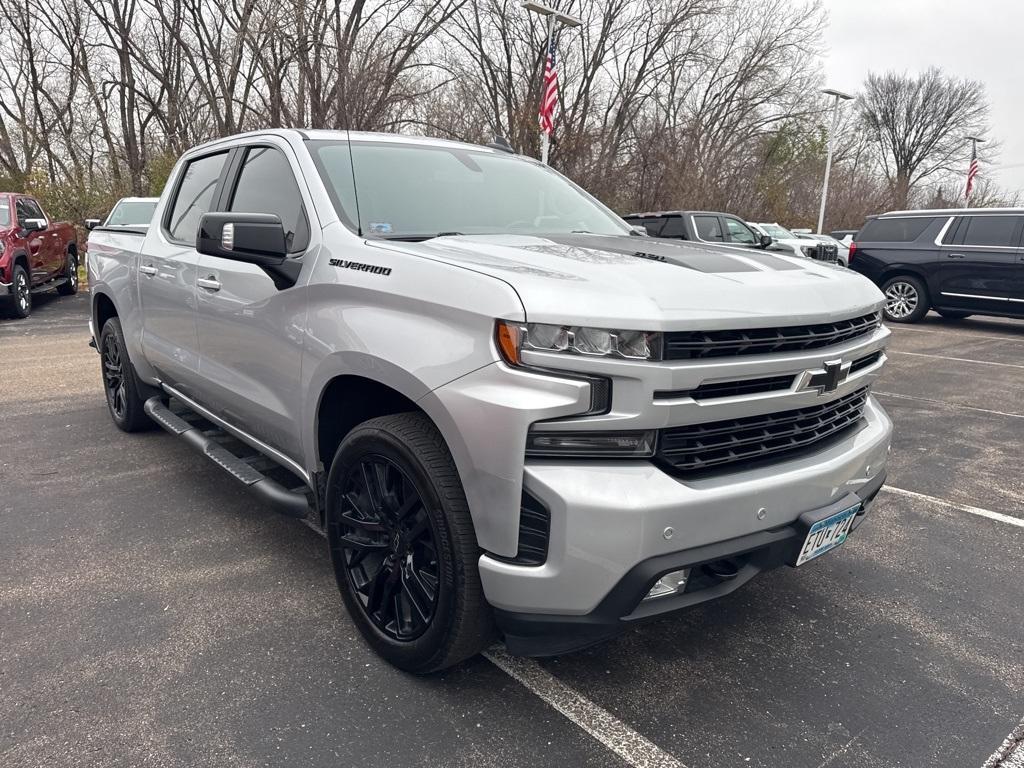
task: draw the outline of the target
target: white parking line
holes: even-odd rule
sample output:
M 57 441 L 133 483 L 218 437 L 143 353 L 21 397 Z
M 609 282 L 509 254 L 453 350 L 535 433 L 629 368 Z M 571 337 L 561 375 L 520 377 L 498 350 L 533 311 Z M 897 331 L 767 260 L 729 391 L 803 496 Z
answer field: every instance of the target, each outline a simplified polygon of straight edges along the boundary
M 1012 731 L 1000 746 L 988 759 L 981 768 L 1024 768 L 1024 718 L 1021 723 Z
M 501 646 L 495 646 L 482 654 L 489 660 L 573 723 L 635 768 L 687 768 L 681 762 L 635 731 L 610 713 L 552 675 L 531 659 L 510 656 Z M 576 762 L 568 758 L 567 764 Z
M 948 501 L 924 494 L 887 485 L 882 490 L 892 493 L 930 502 L 930 503 L 954 509 L 1019 527 L 1024 528 L 1024 519 L 1018 518 L 1002 513 L 992 511 L 981 508 Z
M 1024 337 L 1001 336 L 979 335 L 967 331 L 950 329 L 911 328 L 904 325 L 893 324 L 886 326 L 894 331 L 905 331 L 946 336 L 958 333 L 968 339 L 1008 341 L 1018 343 L 1024 343 Z
M 1020 369 L 1024 369 L 1024 365 L 1019 364 L 1005 363 L 990 361 L 984 361 L 924 353 L 887 349 L 885 354 L 889 355 L 896 354 L 951 361 L 1010 368 Z
M 900 399 L 919 401 L 940 405 L 949 408 L 959 410 L 969 410 L 988 414 L 1018 418 L 1024 418 L 1024 414 L 1013 413 L 964 405 L 930 398 L 873 390 L 873 394 Z

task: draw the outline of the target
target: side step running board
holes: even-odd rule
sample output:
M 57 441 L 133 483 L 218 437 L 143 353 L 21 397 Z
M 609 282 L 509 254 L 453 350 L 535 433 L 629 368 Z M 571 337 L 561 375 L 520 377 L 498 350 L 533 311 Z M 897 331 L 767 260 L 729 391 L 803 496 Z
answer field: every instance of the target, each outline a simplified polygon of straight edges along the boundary
M 168 432 L 182 439 L 203 453 L 216 464 L 269 503 L 280 513 L 297 518 L 305 518 L 310 509 L 309 499 L 301 489 L 289 490 L 257 469 L 251 457 L 240 457 L 232 453 L 209 434 L 205 433 L 201 424 L 190 423 L 171 410 L 157 395 L 145 401 L 144 409 L 151 419 Z

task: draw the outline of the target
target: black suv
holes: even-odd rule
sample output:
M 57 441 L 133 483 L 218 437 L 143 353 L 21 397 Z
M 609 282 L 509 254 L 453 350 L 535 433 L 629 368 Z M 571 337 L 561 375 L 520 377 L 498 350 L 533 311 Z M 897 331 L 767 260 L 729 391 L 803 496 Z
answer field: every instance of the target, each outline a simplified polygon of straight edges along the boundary
M 1024 208 L 1010 209 L 971 209 L 904 211 L 888 213 L 869 218 L 850 247 L 849 267 L 869 277 L 886 295 L 885 316 L 889 321 L 911 323 L 919 320 L 932 308 L 946 318 L 962 318 L 975 314 L 1024 318 Z

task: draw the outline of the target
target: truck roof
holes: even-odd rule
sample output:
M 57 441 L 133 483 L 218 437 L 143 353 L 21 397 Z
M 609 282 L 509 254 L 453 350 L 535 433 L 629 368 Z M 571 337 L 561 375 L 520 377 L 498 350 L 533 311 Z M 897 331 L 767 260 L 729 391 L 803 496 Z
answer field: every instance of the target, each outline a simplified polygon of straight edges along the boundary
M 714 211 L 696 210 L 670 210 L 666 211 L 652 211 L 626 214 L 622 218 L 643 217 L 679 217 L 687 215 L 721 215 L 734 216 L 734 214 Z
M 893 217 L 898 216 L 902 217 L 971 214 L 994 214 L 1017 215 L 1024 214 L 1024 207 L 1008 207 L 1006 208 L 959 208 L 937 209 L 898 210 L 878 214 L 875 218 Z
M 276 136 L 291 140 L 297 139 L 304 140 L 365 141 L 412 144 L 424 146 L 440 146 L 459 147 L 478 151 L 507 153 L 483 145 L 429 137 L 390 133 L 318 129 L 269 129 L 252 131 L 213 140 L 192 148 L 188 152 L 202 148 L 210 148 L 222 145 L 230 145 L 241 139 L 264 136 Z M 529 160 L 534 159 L 524 155 L 516 155 Z

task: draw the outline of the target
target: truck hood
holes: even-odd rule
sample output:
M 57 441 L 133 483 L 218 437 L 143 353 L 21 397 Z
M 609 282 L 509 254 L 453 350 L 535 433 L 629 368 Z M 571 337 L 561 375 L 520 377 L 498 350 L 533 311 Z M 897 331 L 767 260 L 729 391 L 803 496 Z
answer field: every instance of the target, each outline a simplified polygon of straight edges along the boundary
M 869 280 L 848 270 L 806 259 L 762 251 L 641 237 L 579 234 L 547 237 L 507 235 L 437 237 L 420 243 L 372 240 L 369 245 L 462 267 L 505 281 L 518 293 L 529 321 L 654 330 L 712 329 L 825 322 L 849 318 L 882 308 L 883 296 Z

